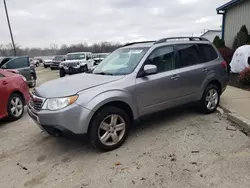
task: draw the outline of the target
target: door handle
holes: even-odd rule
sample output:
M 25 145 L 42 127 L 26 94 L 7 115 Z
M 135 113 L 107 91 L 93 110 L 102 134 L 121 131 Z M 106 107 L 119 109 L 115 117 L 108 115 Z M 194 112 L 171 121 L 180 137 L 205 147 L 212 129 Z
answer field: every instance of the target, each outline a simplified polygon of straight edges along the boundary
M 181 77 L 178 75 L 173 75 L 171 78 L 171 80 L 177 80 Z
M 208 72 L 208 69 L 207 68 L 203 68 L 202 71 L 203 72 Z
M 7 85 L 7 82 L 5 81 L 2 82 L 3 85 Z

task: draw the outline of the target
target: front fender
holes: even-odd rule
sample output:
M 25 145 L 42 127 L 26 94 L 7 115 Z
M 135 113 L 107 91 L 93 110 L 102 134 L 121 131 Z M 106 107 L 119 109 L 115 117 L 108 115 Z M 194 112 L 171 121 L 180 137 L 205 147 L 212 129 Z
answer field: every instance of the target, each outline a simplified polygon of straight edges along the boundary
M 125 104 L 129 105 L 133 113 L 134 118 L 138 118 L 138 114 L 135 101 L 133 101 L 133 98 L 130 93 L 127 92 L 122 90 L 110 90 L 98 94 L 92 97 L 87 103 L 83 104 L 80 102 L 81 104 L 79 105 L 83 105 L 86 108 L 94 112 L 96 112 L 99 108 L 108 103 L 113 102 L 118 102 L 116 101 L 127 103 Z

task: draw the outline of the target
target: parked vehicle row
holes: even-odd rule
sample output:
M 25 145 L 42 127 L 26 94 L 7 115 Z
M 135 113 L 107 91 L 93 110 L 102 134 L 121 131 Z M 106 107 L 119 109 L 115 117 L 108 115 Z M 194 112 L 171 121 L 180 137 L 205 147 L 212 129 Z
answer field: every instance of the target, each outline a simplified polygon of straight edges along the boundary
M 117 148 L 122 145 L 128 136 L 129 130 L 135 120 L 147 115 L 166 109 L 189 103 L 195 103 L 200 110 L 205 113 L 213 113 L 219 104 L 220 98 L 228 83 L 227 65 L 215 47 L 207 40 L 203 38 L 193 37 L 178 37 L 176 38 L 166 38 L 155 41 L 136 42 L 127 44 L 113 52 L 106 58 L 90 73 L 79 74 L 71 77 L 57 79 L 46 83 L 34 89 L 31 95 L 31 100 L 28 106 L 28 113 L 41 129 L 54 136 L 67 131 L 77 134 L 87 134 L 90 138 L 91 143 L 96 147 L 103 150 L 112 150 Z M 72 54 L 67 54 L 67 61 L 60 63 L 60 69 L 63 70 L 62 75 L 70 72 L 70 66 L 75 71 L 81 71 L 81 68 L 94 64 L 92 62 L 88 64 L 88 53 L 74 53 Z
M 46 68 L 50 67 L 51 70 L 58 70 L 59 68 L 60 77 L 64 77 L 67 74 L 71 75 L 74 74 L 86 72 L 90 71 L 94 68 L 93 67 L 97 65 L 108 56 L 109 53 L 97 53 L 93 54 L 90 52 L 76 52 L 72 53 L 68 53 L 66 56 L 62 55 L 57 55 L 51 60 L 44 60 L 44 68 Z

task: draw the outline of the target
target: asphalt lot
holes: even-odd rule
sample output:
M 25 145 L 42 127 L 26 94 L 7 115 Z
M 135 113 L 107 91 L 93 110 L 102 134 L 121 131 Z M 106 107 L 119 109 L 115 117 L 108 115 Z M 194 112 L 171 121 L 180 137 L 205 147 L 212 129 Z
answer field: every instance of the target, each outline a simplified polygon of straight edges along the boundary
M 104 188 L 117 188 L 138 187 L 142 188 L 159 187 L 173 187 L 177 188 L 182 187 L 186 188 L 193 187 L 215 187 L 222 188 L 231 187 L 244 188 L 250 187 L 250 138 L 234 128 L 220 114 L 204 115 L 196 112 L 190 108 L 182 108 L 159 113 L 136 124 L 131 130 L 130 136 L 123 146 L 115 151 L 103 153 L 90 147 L 85 139 L 61 138 L 53 138 L 42 132 L 28 116 L 26 111 L 23 118 L 13 123 L 2 121 L 0 123 L 0 188 L 15 187 L 52 187 L 79 188 L 83 187 Z M 38 77 L 38 85 L 47 81 L 58 77 L 58 71 L 53 71 L 39 67 L 37 71 Z

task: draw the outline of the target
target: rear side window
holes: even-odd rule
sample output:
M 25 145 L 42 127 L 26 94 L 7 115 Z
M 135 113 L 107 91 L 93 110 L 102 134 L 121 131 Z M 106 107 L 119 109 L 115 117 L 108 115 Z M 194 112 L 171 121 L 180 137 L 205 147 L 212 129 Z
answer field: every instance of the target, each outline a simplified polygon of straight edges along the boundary
M 207 44 L 198 44 L 199 49 L 202 57 L 203 62 L 208 62 L 214 60 L 218 58 L 218 55 L 215 50 L 211 45 Z
M 17 58 L 10 61 L 6 64 L 6 68 L 9 69 L 14 69 L 28 67 L 29 65 L 29 61 L 27 57 L 19 57 L 21 58 Z
M 192 44 L 190 45 L 177 45 L 176 48 L 178 56 L 178 59 L 177 68 L 180 68 L 190 66 L 197 64 L 198 64 L 202 61 L 200 61 L 200 56 L 197 48 L 196 45 Z

